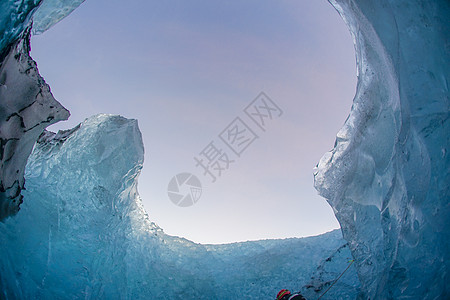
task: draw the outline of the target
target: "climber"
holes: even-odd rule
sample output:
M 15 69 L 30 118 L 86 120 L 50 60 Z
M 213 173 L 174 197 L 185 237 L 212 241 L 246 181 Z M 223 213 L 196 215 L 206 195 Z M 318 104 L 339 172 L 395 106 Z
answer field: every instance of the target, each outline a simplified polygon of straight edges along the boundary
M 279 291 L 277 295 L 276 300 L 306 300 L 300 293 L 296 293 L 292 294 L 291 293 L 290 291 L 286 289 L 283 289 Z

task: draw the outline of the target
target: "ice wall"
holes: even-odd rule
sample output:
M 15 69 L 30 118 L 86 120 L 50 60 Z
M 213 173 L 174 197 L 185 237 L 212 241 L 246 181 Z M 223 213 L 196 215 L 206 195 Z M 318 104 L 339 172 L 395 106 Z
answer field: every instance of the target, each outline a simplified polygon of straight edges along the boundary
M 29 55 L 29 32 L 25 31 L 23 39 L 16 42 L 11 46 L 9 52 L 0 64 L 0 195 L 0 220 L 17 212 L 22 201 L 21 192 L 24 186 L 24 171 L 27 159 L 31 152 L 34 144 L 44 128 L 60 120 L 67 119 L 69 114 L 53 97 L 48 86 L 39 74 L 35 63 Z
M 362 285 L 361 299 L 450 299 L 449 271 L 450 255 L 449 155 L 449 99 L 448 82 L 450 66 L 450 1 L 386 0 L 377 1 L 365 0 L 330 0 L 346 22 L 354 39 L 357 58 L 358 76 L 357 90 L 352 110 L 344 126 L 338 133 L 334 149 L 322 158 L 315 172 L 315 185 L 320 194 L 325 197 L 333 208 L 356 261 L 358 272 Z
M 0 3 L 0 63 L 9 51 L 10 46 L 23 35 L 23 33 L 30 24 L 31 19 L 34 19 L 33 34 L 38 34 L 45 31 L 68 15 L 85 0 L 2 0 Z
M 1 0 L 0 5 L 0 64 L 8 53 L 13 43 L 21 36 L 25 29 L 29 24 L 32 14 L 36 9 L 42 0 L 24 0 L 20 1 L 12 0 Z
M 87 120 L 74 129 L 56 134 L 45 132 L 40 138 L 30 157 L 26 170 L 27 188 L 21 213 L 0 223 L 0 299 L 242 299 L 272 299 L 281 287 L 299 291 L 314 276 L 315 294 L 322 293 L 352 257 L 339 230 L 321 236 L 302 239 L 268 240 L 224 245 L 200 245 L 181 238 L 166 235 L 160 228 L 150 221 L 142 206 L 137 190 L 137 179 L 142 167 L 144 150 L 141 136 L 136 121 L 109 115 L 98 115 Z M 355 299 L 359 284 L 353 268 L 334 288 L 343 299 Z M 322 268 L 332 271 L 332 276 L 323 275 Z M 322 299 L 335 299 L 332 292 Z M 336 249 L 341 249 L 340 254 L 336 256 Z
M 39 74 L 36 64 L 29 55 L 30 49 L 30 23 L 34 13 L 35 25 L 33 30 L 37 33 L 41 33 L 65 17 L 84 1 L 45 0 L 26 0 L 18 1 L 6 0 L 0 2 L 0 75 L 0 217 L 0 221 L 6 217 L 14 214 L 18 211 L 23 198 L 21 192 L 24 187 L 24 170 L 27 159 L 37 138 L 46 127 L 61 120 L 68 119 L 69 113 L 54 98 L 50 91 L 50 88 Z
M 317 268 L 310 280 L 301 290 L 301 294 L 307 299 L 315 300 L 316 299 L 355 299 L 360 289 L 359 281 L 356 285 L 353 275 L 354 269 L 354 261 L 349 254 L 348 244 L 345 244 L 340 247 L 331 255 L 324 260 Z

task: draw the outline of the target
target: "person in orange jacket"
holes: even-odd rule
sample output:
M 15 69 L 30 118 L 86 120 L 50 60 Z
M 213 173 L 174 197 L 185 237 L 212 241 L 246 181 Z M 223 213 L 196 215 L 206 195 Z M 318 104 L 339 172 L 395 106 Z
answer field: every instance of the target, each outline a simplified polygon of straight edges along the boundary
M 277 295 L 276 300 L 306 300 L 300 293 L 296 293 L 292 294 L 291 293 L 290 291 L 286 289 L 283 289 L 279 291 Z

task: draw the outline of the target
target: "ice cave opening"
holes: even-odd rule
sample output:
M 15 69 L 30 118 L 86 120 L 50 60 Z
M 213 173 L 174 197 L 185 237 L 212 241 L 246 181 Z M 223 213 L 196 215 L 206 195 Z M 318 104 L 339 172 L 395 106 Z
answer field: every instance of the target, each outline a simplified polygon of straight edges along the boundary
M 140 178 L 139 192 L 152 219 L 168 233 L 203 243 L 219 243 L 261 239 L 312 236 L 336 229 L 339 225 L 329 205 L 314 189 L 312 171 L 323 153 L 331 149 L 336 133 L 347 117 L 356 88 L 356 70 L 353 44 L 347 28 L 332 6 L 325 2 L 261 3 L 256 10 L 253 3 L 190 3 L 166 4 L 146 3 L 138 14 L 125 2 L 118 2 L 95 18 L 91 15 L 106 6 L 106 2 L 87 1 L 69 16 L 45 33 L 32 38 L 32 56 L 38 63 L 39 71 L 52 88 L 53 93 L 71 112 L 71 120 L 53 125 L 50 130 L 69 129 L 98 112 L 118 114 L 139 120 L 146 151 L 143 170 Z M 181 171 L 194 174 L 202 182 L 202 195 L 196 204 L 186 209 L 173 205 L 168 196 L 168 182 Z M 258 138 L 238 157 L 219 136 L 236 117 L 240 117 Z M 263 91 L 279 106 L 283 113 L 267 120 L 267 127 L 262 130 L 245 113 L 243 109 Z M 217 170 L 212 171 L 215 180 L 193 161 L 211 143 L 235 162 L 219 175 Z M 276 210 L 283 210 L 283 222 L 273 217 Z M 60 75 L 60 65 L 65 65 L 66 75 Z
M 358 74 L 357 89 L 350 114 L 336 138 L 334 148 L 322 157 L 314 173 L 315 188 L 329 201 L 342 229 L 314 237 L 265 240 L 217 245 L 198 244 L 166 233 L 146 214 L 137 190 L 137 182 L 144 159 L 144 144 L 137 121 L 116 115 L 101 114 L 90 117 L 75 128 L 55 134 L 44 130 L 49 125 L 68 118 L 69 113 L 53 96 L 30 55 L 30 19 L 35 16 L 35 30 L 45 30 L 63 18 L 83 1 L 28 0 L 2 2 L 0 29 L 0 142 L 0 299 L 188 299 L 272 299 L 280 287 L 302 292 L 308 299 L 383 299 L 449 299 L 450 235 L 448 228 L 450 217 L 450 174 L 448 150 L 450 142 L 450 98 L 447 80 L 450 68 L 450 53 L 448 43 L 450 4 L 447 0 L 430 1 L 410 0 L 330 0 L 349 28 L 355 45 Z M 166 34 L 183 29 L 183 35 L 190 41 L 197 36 L 184 27 L 167 22 Z M 260 58 L 258 51 L 272 49 L 253 45 L 252 59 Z M 128 58 L 147 47 L 130 48 Z M 199 112 L 186 105 L 178 109 L 186 113 Z M 335 281 L 347 265 L 351 267 L 339 282 Z M 153 70 L 144 69 L 136 75 L 144 76 Z M 273 9 L 265 18 L 278 13 Z M 232 121 L 236 124 L 243 121 L 237 117 Z M 128 93 L 122 91 L 123 103 Z M 242 46 L 246 46 L 247 39 L 242 39 Z

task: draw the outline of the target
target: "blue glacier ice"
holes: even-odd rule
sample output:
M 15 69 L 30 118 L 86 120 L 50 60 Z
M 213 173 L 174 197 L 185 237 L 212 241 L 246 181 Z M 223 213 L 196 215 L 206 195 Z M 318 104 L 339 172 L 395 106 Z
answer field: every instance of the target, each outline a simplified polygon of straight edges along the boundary
M 86 0 L 44 0 L 37 10 L 33 16 L 33 34 L 40 34 L 44 32 L 67 16 L 80 5 Z
M 23 192 L 26 199 L 19 214 L 0 223 L 0 254 L 0 283 L 2 290 L 0 298 L 17 299 L 240 299 L 243 292 L 248 299 L 271 299 L 283 287 L 298 291 L 303 287 L 304 293 L 317 296 L 324 291 L 346 266 L 352 256 L 339 230 L 316 237 L 297 239 L 269 240 L 221 245 L 200 245 L 181 238 L 166 235 L 158 226 L 151 222 L 144 210 L 137 191 L 137 180 L 143 163 L 144 151 L 142 139 L 136 121 L 110 115 L 98 115 L 88 119 L 76 128 L 56 134 L 48 132 L 42 134 L 31 155 L 26 170 L 27 189 Z M 355 299 L 360 285 L 353 266 L 323 299 L 335 299 L 336 292 L 344 299 Z
M 334 149 L 322 158 L 315 172 L 315 185 L 320 194 L 325 197 L 333 208 L 355 258 L 362 287 L 361 299 L 450 299 L 450 239 L 449 144 L 450 135 L 448 82 L 450 71 L 450 1 L 410 1 L 396 0 L 370 1 L 332 0 L 333 4 L 346 22 L 355 42 L 358 72 L 358 84 L 352 110 L 344 126 L 338 133 Z
M 344 242 L 337 231 L 313 238 L 278 241 L 264 241 L 217 246 L 199 245 L 186 240 L 165 235 L 145 214 L 137 194 L 137 177 L 142 164 L 142 145 L 136 122 L 117 117 L 100 115 L 89 119 L 78 128 L 67 132 L 40 134 L 47 125 L 68 117 L 69 113 L 53 97 L 29 55 L 30 22 L 36 12 L 36 34 L 59 21 L 82 1 L 10 1 L 0 2 L 0 161 L 0 271 L 1 297 L 9 299 L 52 298 L 144 298 L 235 299 L 244 290 L 256 299 L 273 296 L 280 287 L 299 290 L 314 299 L 325 290 L 351 257 L 355 258 L 355 266 L 361 286 L 358 299 L 450 299 L 449 274 L 450 257 L 449 129 L 450 5 L 449 0 L 330 0 L 348 26 L 354 40 L 358 71 L 358 85 L 351 113 L 337 137 L 334 149 L 324 155 L 314 172 L 316 189 L 330 202 L 341 225 Z M 351 270 L 325 295 L 331 299 L 352 299 L 356 297 L 358 282 Z M 26 189 L 23 191 L 25 166 L 34 144 L 40 136 L 28 163 Z M 15 216 L 23 196 L 22 212 Z
M 0 3 L 0 33 L 1 31 L 0 40 L 0 61 L 3 61 L 4 57 L 8 54 L 8 51 L 14 41 L 16 41 L 29 24 L 33 13 L 36 9 L 41 1 L 39 0 L 26 0 L 22 1 L 10 0 L 2 0 Z
M 2 0 L 0 3 L 0 62 L 8 52 L 9 46 L 19 38 L 30 24 L 31 20 L 34 22 L 33 33 L 38 34 L 42 33 L 71 13 L 76 8 L 85 0 Z

